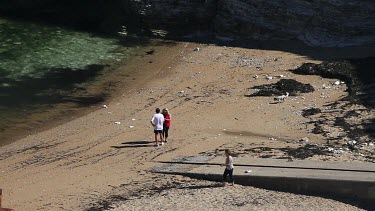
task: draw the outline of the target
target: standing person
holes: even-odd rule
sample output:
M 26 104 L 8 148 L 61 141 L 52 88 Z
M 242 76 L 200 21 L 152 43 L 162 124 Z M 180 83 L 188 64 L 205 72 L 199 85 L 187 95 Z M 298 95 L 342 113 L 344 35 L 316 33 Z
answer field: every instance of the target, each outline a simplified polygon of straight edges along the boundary
M 164 141 L 167 142 L 168 134 L 169 129 L 171 124 L 171 114 L 170 114 L 168 109 L 166 108 L 164 108 L 162 113 L 163 113 L 165 121 L 164 120 L 163 129 L 163 133 Z
M 153 116 L 151 120 L 151 124 L 152 124 L 154 128 L 155 140 L 155 146 L 159 146 L 158 143 L 158 135 L 160 138 L 161 145 L 163 145 L 163 129 L 164 117 L 161 113 L 160 115 L 160 109 L 158 108 L 156 108 L 156 112 Z
M 220 165 L 222 166 L 226 166 L 223 176 L 223 186 L 225 186 L 226 179 L 227 175 L 229 175 L 230 181 L 232 185 L 234 185 L 233 172 L 234 168 L 232 154 L 230 150 L 228 149 L 225 150 L 226 159 L 225 164 Z

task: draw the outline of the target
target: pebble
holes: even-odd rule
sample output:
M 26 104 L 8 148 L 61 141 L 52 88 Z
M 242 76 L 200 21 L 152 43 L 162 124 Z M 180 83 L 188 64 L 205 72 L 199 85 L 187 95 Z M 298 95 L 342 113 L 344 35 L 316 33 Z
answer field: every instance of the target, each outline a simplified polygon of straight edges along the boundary
M 358 142 L 354 140 L 350 141 L 349 142 L 348 140 L 347 145 L 354 145 Z
M 302 139 L 301 137 L 300 142 L 304 142 L 308 143 L 309 141 L 310 140 L 306 137 L 303 138 Z
M 342 149 L 337 149 L 339 150 L 334 150 L 333 153 L 336 154 L 340 154 L 344 152 Z

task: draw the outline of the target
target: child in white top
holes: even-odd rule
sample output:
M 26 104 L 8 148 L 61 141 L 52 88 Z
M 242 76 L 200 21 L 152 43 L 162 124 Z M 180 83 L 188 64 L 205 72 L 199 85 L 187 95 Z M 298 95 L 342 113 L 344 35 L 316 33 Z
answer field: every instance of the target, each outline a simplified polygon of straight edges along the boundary
M 233 159 L 231 155 L 232 155 L 231 151 L 228 149 L 225 150 L 226 159 L 225 164 L 220 165 L 222 166 L 226 166 L 223 176 L 223 186 L 225 186 L 226 179 L 227 175 L 229 175 L 230 181 L 232 185 L 234 185 L 233 172 L 234 167 L 233 163 Z

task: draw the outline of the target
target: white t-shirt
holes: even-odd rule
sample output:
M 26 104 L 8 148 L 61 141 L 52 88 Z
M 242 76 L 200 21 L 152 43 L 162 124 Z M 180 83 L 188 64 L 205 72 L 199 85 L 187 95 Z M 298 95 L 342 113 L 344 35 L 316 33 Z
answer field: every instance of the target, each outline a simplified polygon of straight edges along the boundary
M 229 166 L 226 166 L 226 169 L 230 170 L 234 168 L 233 161 L 233 160 L 232 156 L 230 156 L 226 158 L 226 164 L 229 164 Z
M 163 130 L 164 116 L 162 114 L 158 113 L 154 114 L 151 120 L 153 122 L 154 126 L 154 130 Z

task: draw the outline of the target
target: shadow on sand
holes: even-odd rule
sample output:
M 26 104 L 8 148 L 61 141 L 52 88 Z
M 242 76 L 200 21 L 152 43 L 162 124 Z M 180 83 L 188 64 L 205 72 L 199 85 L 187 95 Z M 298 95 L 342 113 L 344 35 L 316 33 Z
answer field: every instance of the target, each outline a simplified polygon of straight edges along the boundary
M 127 148 L 134 148 L 149 147 L 153 147 L 154 142 L 144 141 L 134 141 L 130 142 L 125 142 L 121 143 L 124 145 L 116 146 L 112 146 L 110 147 L 118 149 Z
M 178 188 L 179 189 L 190 189 L 194 190 L 199 189 L 203 189 L 218 188 L 222 187 L 224 186 L 220 183 L 215 183 L 217 184 L 207 185 L 196 185 L 184 187 Z

